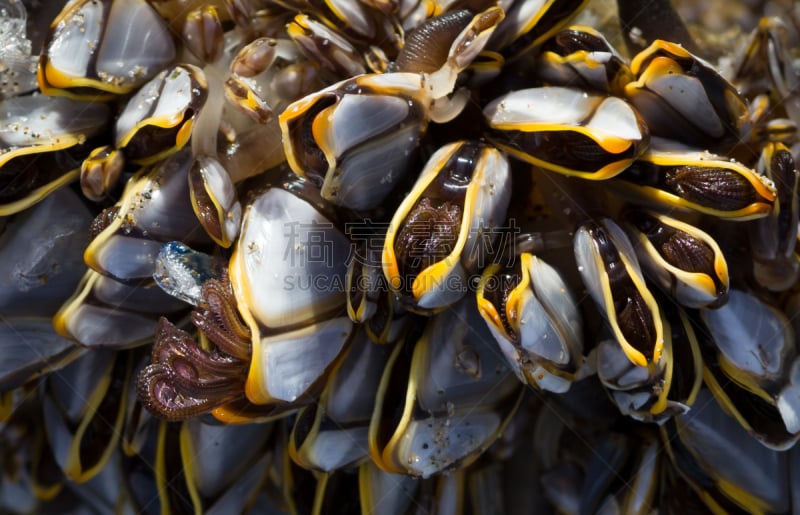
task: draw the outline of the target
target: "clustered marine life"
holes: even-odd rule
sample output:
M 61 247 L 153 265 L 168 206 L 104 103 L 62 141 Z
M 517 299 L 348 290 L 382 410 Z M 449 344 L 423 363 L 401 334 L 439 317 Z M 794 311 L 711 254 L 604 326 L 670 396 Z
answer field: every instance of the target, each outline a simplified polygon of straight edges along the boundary
M 0 0 L 0 450 L 0 511 L 11 513 L 763 513 L 800 512 L 800 241 L 799 237 L 800 9 L 789 1 L 760 1 L 701 13 L 688 3 L 581 0 L 73 0 L 60 2 Z

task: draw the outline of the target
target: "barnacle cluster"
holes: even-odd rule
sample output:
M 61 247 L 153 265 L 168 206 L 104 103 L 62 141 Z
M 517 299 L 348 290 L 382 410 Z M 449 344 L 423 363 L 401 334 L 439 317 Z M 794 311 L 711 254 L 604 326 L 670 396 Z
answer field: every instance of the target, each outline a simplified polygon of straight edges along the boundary
M 706 513 L 800 513 L 800 407 L 798 198 L 800 139 L 800 8 L 792 1 L 711 2 L 717 6 L 661 0 L 77 0 L 64 2 L 0 1 L 0 511 L 14 513 Z

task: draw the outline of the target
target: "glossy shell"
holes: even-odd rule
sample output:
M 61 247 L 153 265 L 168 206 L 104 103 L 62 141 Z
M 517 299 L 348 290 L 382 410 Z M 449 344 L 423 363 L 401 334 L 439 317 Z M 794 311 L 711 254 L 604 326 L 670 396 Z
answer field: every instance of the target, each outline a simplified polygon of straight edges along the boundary
M 39 86 L 49 94 L 58 94 L 96 99 L 107 99 L 113 96 L 129 93 L 160 72 L 175 56 L 175 47 L 166 25 L 145 0 L 75 0 L 67 4 L 51 26 L 39 64 Z
M 366 75 L 343 81 L 291 105 L 279 116 L 287 161 L 294 172 L 313 181 L 321 186 L 323 197 L 336 204 L 359 210 L 375 207 L 384 199 L 407 171 L 411 161 L 412 153 L 427 128 L 430 99 L 424 90 L 421 75 L 397 73 L 382 75 Z
M 143 164 L 153 163 L 181 149 L 188 141 L 191 134 L 195 115 L 203 106 L 206 100 L 207 83 L 203 72 L 199 68 L 189 65 L 180 65 L 164 71 L 142 87 L 128 102 L 117 120 L 115 127 L 115 146 L 124 150 L 126 157 L 132 161 Z
M 586 4 L 587 0 L 513 0 L 505 8 L 508 21 L 501 26 L 489 44 L 489 48 L 494 50 L 500 49 L 514 57 L 520 57 L 526 55 L 533 49 L 566 25 Z
M 582 26 L 572 26 L 559 32 L 544 46 L 538 59 L 537 72 L 545 82 L 557 86 L 578 86 L 611 94 L 621 96 L 627 83 L 633 80 L 633 75 L 625 61 L 600 32 L 590 27 Z
M 655 135 L 668 137 L 694 145 L 717 145 L 738 139 L 739 129 L 745 122 L 747 114 L 747 106 L 734 87 L 729 83 L 709 64 L 678 45 L 662 40 L 657 40 L 632 59 L 631 69 L 637 79 L 625 86 L 625 95 L 639 111 Z
M 155 259 L 164 243 L 179 237 L 191 244 L 202 244 L 208 240 L 192 210 L 189 195 L 188 173 L 192 163 L 190 153 L 185 150 L 154 166 L 144 168 L 129 181 L 119 203 L 99 217 L 97 233 L 84 252 L 84 259 L 90 268 L 119 280 L 128 281 L 153 277 Z M 169 223 L 163 221 L 164 213 L 169 213 Z
M 642 203 L 655 205 L 661 208 L 691 210 L 719 217 L 740 220 L 748 220 L 765 216 L 771 211 L 776 195 L 775 187 L 771 181 L 739 163 L 706 152 L 683 150 L 659 150 L 653 149 L 642 156 L 631 166 L 613 180 L 612 186 L 628 197 Z
M 671 294 L 682 305 L 695 308 L 708 307 L 718 307 L 726 302 L 729 288 L 729 278 L 727 262 L 719 246 L 711 236 L 691 225 L 665 215 L 650 212 L 634 211 L 627 216 L 625 226 L 635 248 L 640 262 L 649 276 L 658 282 L 660 287 Z
M 245 209 L 240 236 L 229 264 L 232 284 L 239 310 L 252 333 L 252 361 L 247 383 L 247 395 L 251 402 L 262 404 L 275 401 L 292 402 L 300 398 L 323 377 L 350 339 L 352 324 L 345 311 L 346 300 L 344 291 L 345 263 L 350 249 L 348 241 L 330 220 L 311 203 L 282 188 L 272 187 L 261 194 Z
M 647 147 L 649 140 L 649 130 L 634 109 L 622 99 L 586 93 L 580 90 L 560 87 L 548 87 L 515 91 L 494 100 L 485 107 L 484 114 L 492 130 L 492 140 L 501 148 L 515 157 L 546 169 L 587 179 L 599 180 L 613 177 L 627 168 Z
M 515 409 L 518 398 L 518 382 L 493 347 L 494 343 L 471 302 L 465 301 L 432 319 L 419 339 L 405 342 L 414 350 L 412 355 L 397 346 L 385 371 L 378 390 L 378 399 L 371 421 L 369 434 L 370 454 L 380 468 L 387 471 L 425 477 L 475 459 L 478 453 L 496 439 Z M 429 373 L 434 369 L 438 371 L 435 377 Z
M 583 338 L 581 318 L 574 298 L 556 269 L 533 255 L 523 252 L 512 267 L 490 265 L 483 274 L 477 290 L 477 302 L 481 314 L 516 374 L 528 383 L 546 390 L 562 393 L 567 390 L 582 362 Z
M 388 361 L 392 348 L 387 346 L 376 346 L 370 340 L 366 332 L 362 330 L 355 337 L 351 348 L 321 395 L 319 403 L 307 407 L 299 412 L 290 437 L 289 451 L 294 461 L 309 469 L 329 472 L 350 466 L 366 459 L 368 455 L 368 429 L 382 373 Z
M 225 248 L 230 247 L 238 234 L 241 218 L 242 209 L 237 197 L 232 180 L 227 172 L 217 159 L 206 156 L 197 156 L 189 172 L 188 179 L 193 211 L 202 224 L 207 233 L 216 243 Z
M 777 194 L 771 212 L 765 217 L 752 224 L 750 230 L 750 239 L 754 257 L 753 270 L 758 282 L 771 290 L 782 290 L 794 283 L 798 275 L 798 261 L 793 253 L 798 233 L 798 214 L 800 207 L 797 194 L 800 177 L 792 154 L 783 143 L 768 143 L 764 148 L 757 164 L 757 171 L 775 184 Z
M 6 216 L 20 211 L 40 201 L 55 190 L 77 178 L 79 174 L 81 152 L 86 152 L 84 145 L 104 130 L 108 122 L 110 111 L 106 105 L 76 101 L 65 98 L 53 98 L 40 95 L 7 99 L 0 103 L 0 216 Z
M 390 286 L 415 306 L 424 310 L 440 308 L 453 303 L 464 295 L 469 275 L 475 273 L 482 264 L 498 235 L 499 227 L 505 217 L 511 190 L 509 167 L 505 158 L 494 148 L 475 142 L 457 142 L 443 147 L 430 158 L 411 192 L 400 205 L 388 227 L 383 250 L 383 269 Z
M 604 219 L 597 222 L 588 222 L 581 226 L 576 233 L 574 242 L 575 258 L 585 286 L 607 320 L 617 341 L 631 362 L 640 367 L 654 367 L 658 362 L 663 348 L 663 327 L 658 305 L 645 283 L 633 248 L 623 231 L 612 220 Z

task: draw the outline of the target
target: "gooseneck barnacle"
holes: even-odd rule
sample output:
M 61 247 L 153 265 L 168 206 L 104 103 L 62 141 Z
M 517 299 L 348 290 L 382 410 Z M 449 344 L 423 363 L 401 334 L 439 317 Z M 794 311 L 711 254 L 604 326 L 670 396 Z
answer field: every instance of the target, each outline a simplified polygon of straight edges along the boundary
M 722 2 L 595 0 L 225 0 L 0 0 L 0 433 L 0 512 L 271 513 L 547 512 L 580 513 L 799 513 L 800 365 L 796 335 L 800 328 L 800 172 L 800 10 L 789 0 Z

